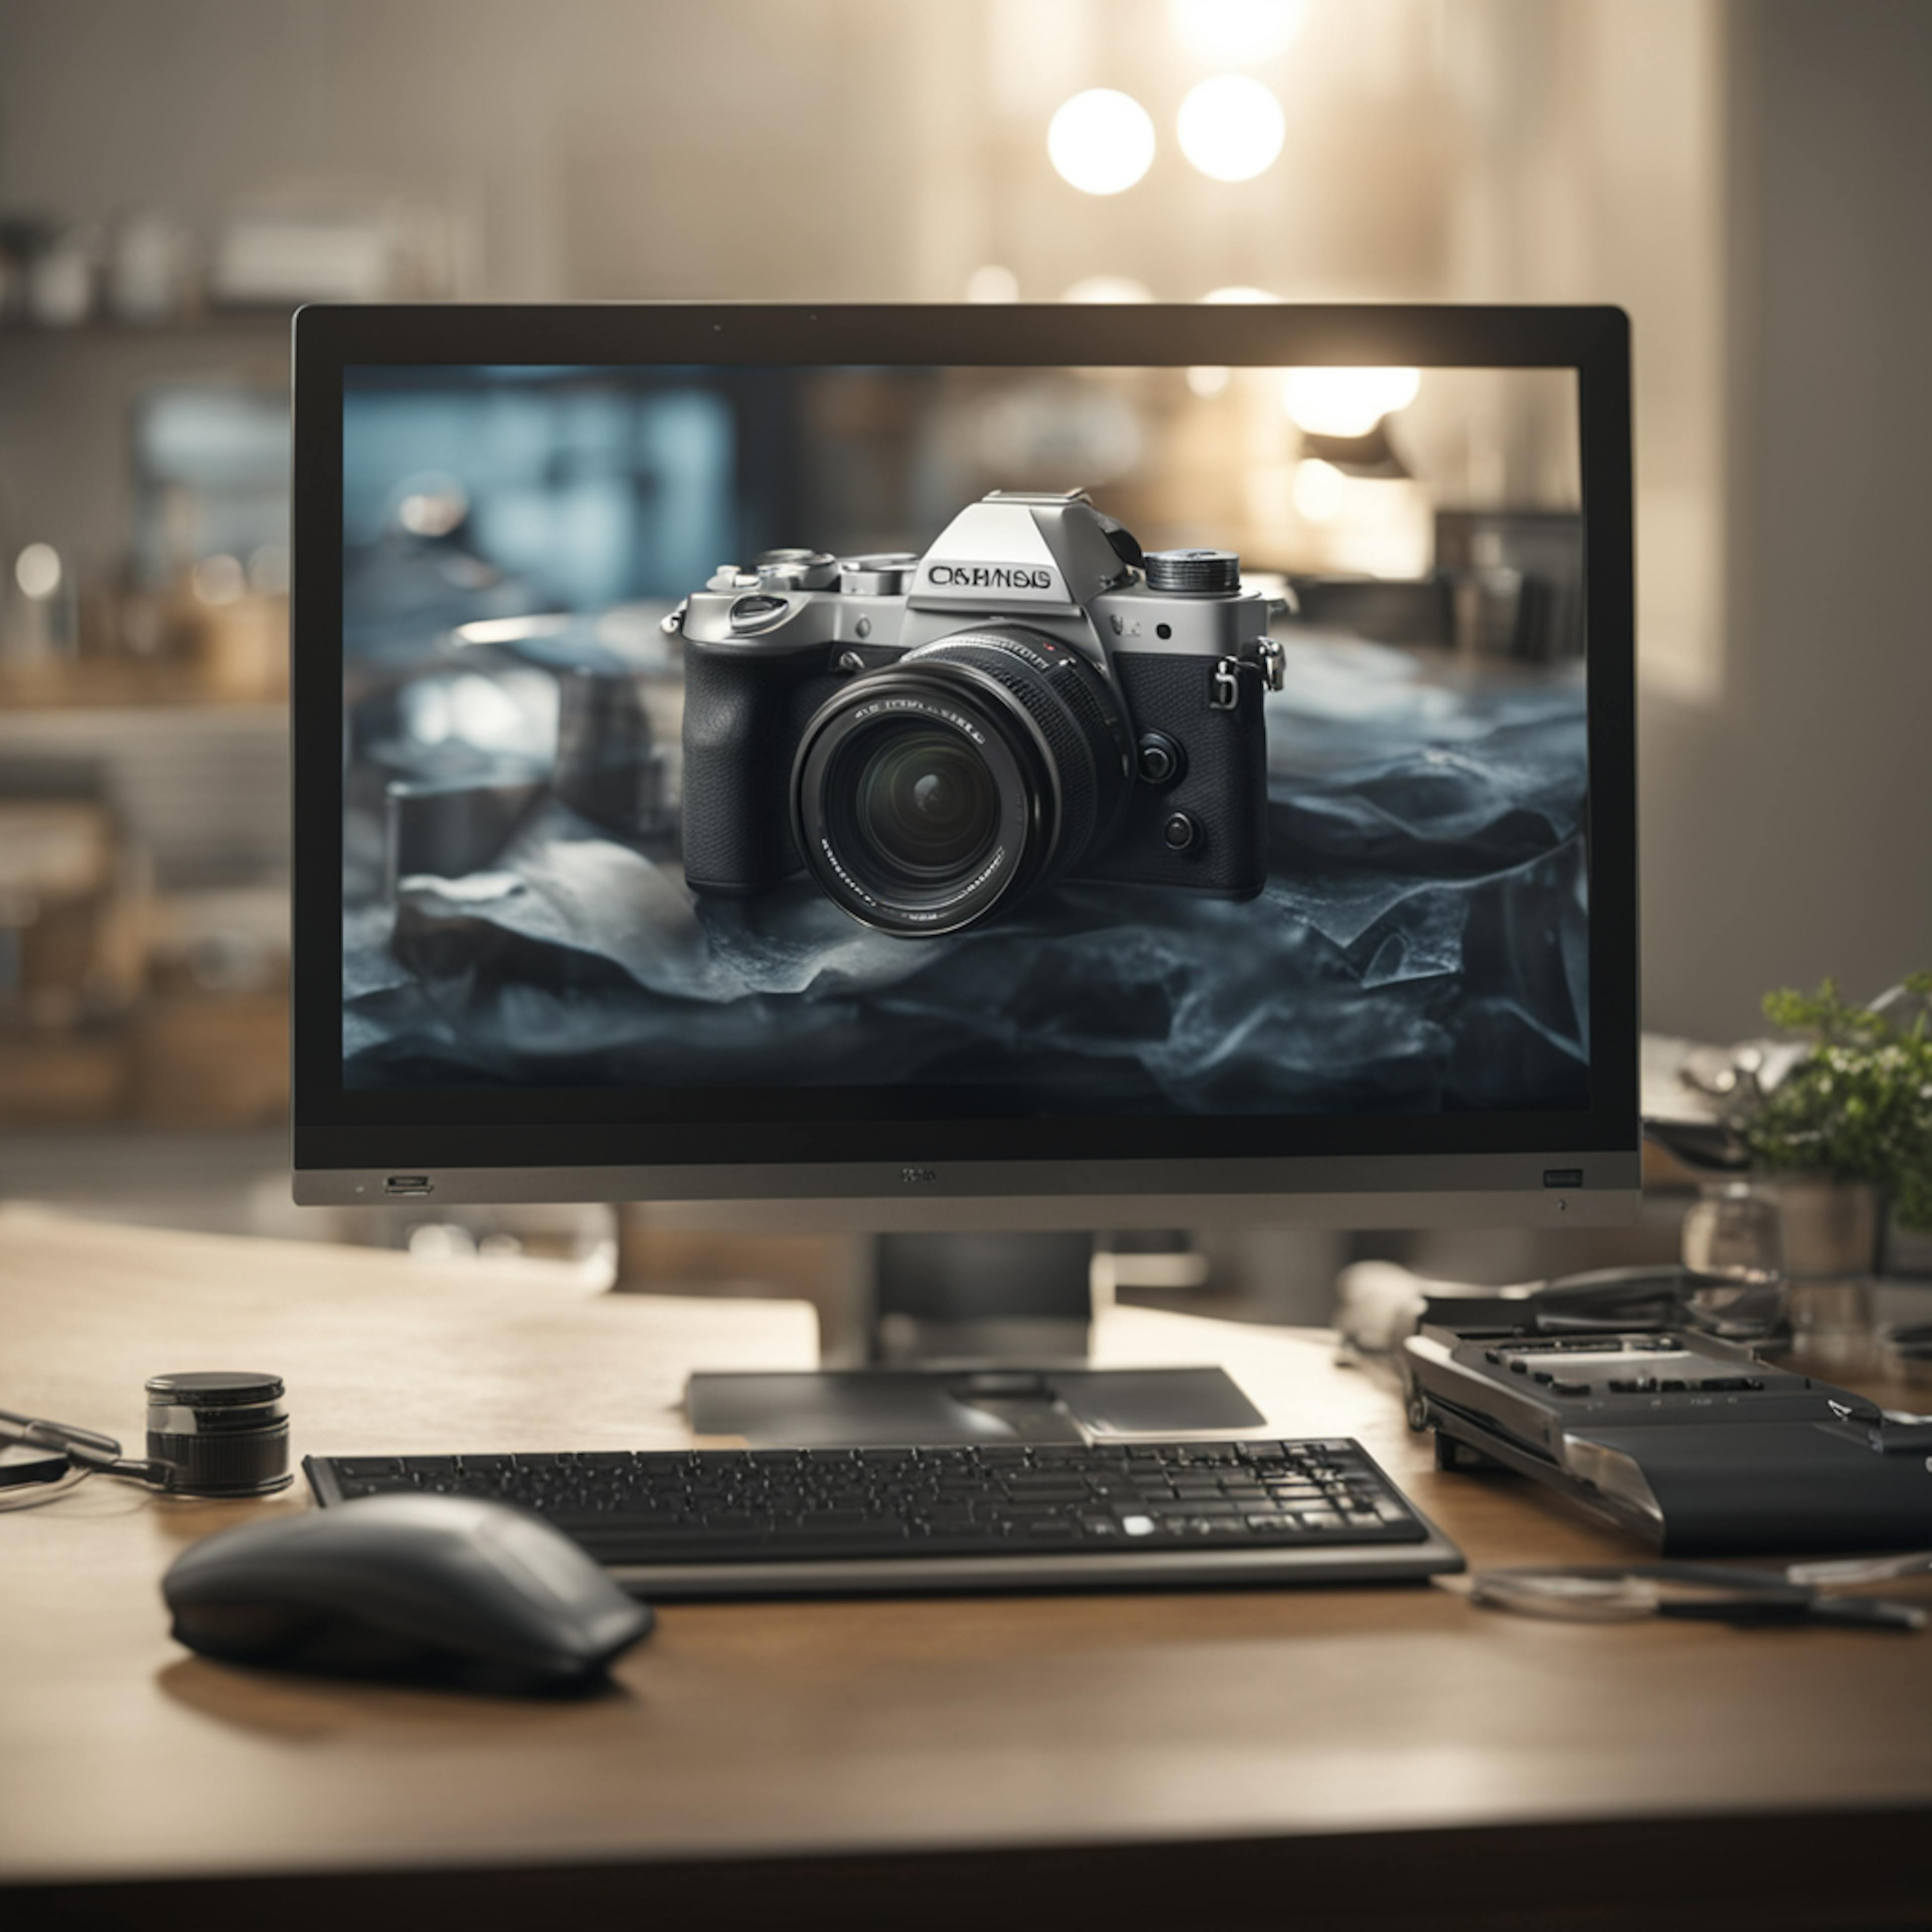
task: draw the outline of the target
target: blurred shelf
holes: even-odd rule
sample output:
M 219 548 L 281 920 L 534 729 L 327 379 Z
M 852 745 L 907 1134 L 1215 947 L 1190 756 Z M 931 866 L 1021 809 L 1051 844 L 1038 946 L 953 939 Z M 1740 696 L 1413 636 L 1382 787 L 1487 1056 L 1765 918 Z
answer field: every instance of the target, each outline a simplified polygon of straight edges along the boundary
M 214 311 L 151 322 L 124 321 L 100 316 L 72 325 L 52 325 L 18 321 L 0 322 L 0 339 L 10 344 L 37 340 L 53 344 L 80 340 L 157 340 L 188 336 L 287 332 L 295 311 L 292 308 L 255 310 L 242 310 Z
M 178 716 L 184 709 L 231 712 L 253 707 L 286 710 L 283 696 L 259 691 L 228 692 L 212 687 L 205 671 L 184 663 L 84 662 L 0 665 L 0 711 L 88 712 L 152 709 Z
M 286 1118 L 288 1101 L 289 995 L 284 987 L 247 993 L 151 992 L 117 1018 L 64 1030 L 0 1024 L 0 1138 L 49 1128 L 87 1127 L 245 1132 L 272 1126 Z

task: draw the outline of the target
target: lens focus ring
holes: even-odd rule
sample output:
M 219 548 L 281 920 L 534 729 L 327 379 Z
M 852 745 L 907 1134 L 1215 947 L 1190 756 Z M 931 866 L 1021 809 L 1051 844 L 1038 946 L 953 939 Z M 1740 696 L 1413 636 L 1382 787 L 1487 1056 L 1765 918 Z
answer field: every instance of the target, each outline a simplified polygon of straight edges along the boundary
M 1089 850 L 1099 834 L 1110 829 L 1125 794 L 1113 780 L 1124 757 L 1124 730 L 1111 697 L 1096 672 L 1069 648 L 1036 635 L 967 633 L 909 652 L 906 664 L 968 666 L 1011 694 L 1041 734 L 1058 782 L 1057 842 L 1075 856 Z

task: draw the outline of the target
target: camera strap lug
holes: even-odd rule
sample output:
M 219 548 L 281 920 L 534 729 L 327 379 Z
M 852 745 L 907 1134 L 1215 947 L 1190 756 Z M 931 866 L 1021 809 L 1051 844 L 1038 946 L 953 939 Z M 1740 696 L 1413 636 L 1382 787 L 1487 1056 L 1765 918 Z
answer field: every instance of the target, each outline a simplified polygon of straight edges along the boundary
M 1253 646 L 1256 664 L 1267 690 L 1278 693 L 1284 688 L 1286 679 L 1286 654 L 1283 646 L 1273 638 L 1265 637 L 1255 641 Z
M 1211 673 L 1208 703 L 1210 710 L 1231 711 L 1238 708 L 1240 697 L 1240 674 L 1243 668 L 1240 659 L 1232 656 L 1225 656 L 1216 661 Z

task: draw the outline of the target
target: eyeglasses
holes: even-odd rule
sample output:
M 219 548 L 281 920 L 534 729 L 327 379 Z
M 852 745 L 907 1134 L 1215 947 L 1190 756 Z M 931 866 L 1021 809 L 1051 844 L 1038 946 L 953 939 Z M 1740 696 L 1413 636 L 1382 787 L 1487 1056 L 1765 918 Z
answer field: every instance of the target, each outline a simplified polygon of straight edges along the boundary
M 1826 1591 L 1932 1571 L 1932 1551 L 1904 1556 L 1798 1564 L 1774 1571 L 1684 1563 L 1504 1568 L 1435 1580 L 1478 1604 L 1543 1618 L 1574 1622 L 1626 1621 L 1652 1616 L 1714 1621 L 1739 1626 L 1808 1622 L 1906 1631 L 1922 1629 L 1932 1618 L 1917 1604 L 1882 1599 L 1838 1598 Z

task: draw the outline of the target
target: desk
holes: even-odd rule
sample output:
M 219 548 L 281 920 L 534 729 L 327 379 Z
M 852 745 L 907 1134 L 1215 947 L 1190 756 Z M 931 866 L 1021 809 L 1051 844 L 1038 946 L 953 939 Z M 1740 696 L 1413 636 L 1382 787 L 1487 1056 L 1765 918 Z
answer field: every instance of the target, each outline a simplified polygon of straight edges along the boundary
M 1890 1927 L 1932 1915 L 1932 1639 L 1815 1630 L 1741 1634 L 1682 1622 L 1572 1627 L 1486 1612 L 1431 1587 L 670 1606 L 603 1699 L 550 1706 L 259 1676 L 195 1658 L 170 1640 L 157 1580 L 186 1542 L 268 1504 L 194 1504 L 98 1479 L 49 1508 L 0 1516 L 0 1877 L 21 1905 L 171 1924 L 238 1907 L 266 1926 L 460 1914 L 462 1923 L 816 1924 L 1470 1926 Z M 5 1402 L 139 1438 L 143 1378 L 196 1365 L 268 1370 L 286 1377 L 298 1452 L 670 1445 L 686 1439 L 672 1404 L 688 1367 L 808 1364 L 815 1347 L 810 1312 L 797 1304 L 595 1294 L 534 1264 L 434 1265 L 385 1253 L 94 1226 L 20 1210 L 0 1210 L 0 1345 Z M 1516 1478 L 1439 1475 L 1389 1394 L 1334 1363 L 1328 1336 L 1119 1309 L 1099 1329 L 1102 1360 L 1222 1361 L 1282 1432 L 1358 1435 L 1476 1562 L 1610 1558 L 1624 1548 Z

